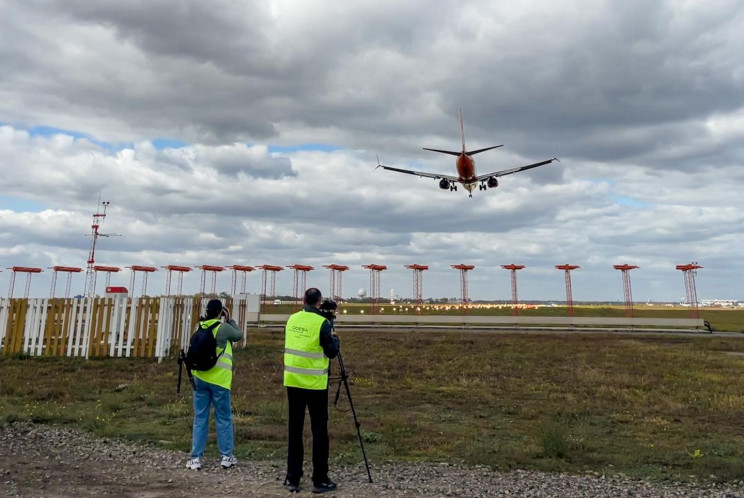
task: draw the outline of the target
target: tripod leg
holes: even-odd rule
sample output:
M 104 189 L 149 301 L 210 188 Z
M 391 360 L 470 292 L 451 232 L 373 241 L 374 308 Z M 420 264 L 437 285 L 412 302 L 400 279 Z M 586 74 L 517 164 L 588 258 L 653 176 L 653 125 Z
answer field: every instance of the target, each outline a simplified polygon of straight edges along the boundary
M 343 362 L 342 356 L 339 351 L 338 358 L 341 374 L 341 381 L 344 385 L 349 402 L 355 425 L 361 450 L 362 452 L 368 477 L 368 482 L 371 483 L 373 482 L 368 461 L 361 434 L 360 425 L 355 410 L 352 399 L 347 379 L 348 377 Z M 340 384 L 338 392 L 337 390 L 336 400 L 338 400 L 340 389 Z

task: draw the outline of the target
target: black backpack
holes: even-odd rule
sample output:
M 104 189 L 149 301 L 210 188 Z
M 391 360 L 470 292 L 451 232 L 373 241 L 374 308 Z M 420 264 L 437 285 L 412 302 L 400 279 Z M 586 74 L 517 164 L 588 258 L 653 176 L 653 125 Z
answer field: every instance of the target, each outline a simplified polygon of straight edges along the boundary
M 191 370 L 204 371 L 209 370 L 215 366 L 218 359 L 222 354 L 218 355 L 216 351 L 217 347 L 216 337 L 213 333 L 214 328 L 221 324 L 221 322 L 215 322 L 205 329 L 200 325 L 191 337 L 189 347 L 186 356 L 186 361 L 187 365 Z

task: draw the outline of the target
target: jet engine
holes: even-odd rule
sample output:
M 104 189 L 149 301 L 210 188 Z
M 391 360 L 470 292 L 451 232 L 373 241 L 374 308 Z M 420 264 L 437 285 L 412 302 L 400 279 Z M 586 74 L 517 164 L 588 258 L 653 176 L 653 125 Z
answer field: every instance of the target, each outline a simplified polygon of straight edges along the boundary
M 494 188 L 498 187 L 498 181 L 496 177 L 492 176 L 493 177 L 489 177 L 487 183 L 488 188 Z
M 439 188 L 444 190 L 449 189 L 450 189 L 450 181 L 446 179 L 441 179 L 439 183 Z

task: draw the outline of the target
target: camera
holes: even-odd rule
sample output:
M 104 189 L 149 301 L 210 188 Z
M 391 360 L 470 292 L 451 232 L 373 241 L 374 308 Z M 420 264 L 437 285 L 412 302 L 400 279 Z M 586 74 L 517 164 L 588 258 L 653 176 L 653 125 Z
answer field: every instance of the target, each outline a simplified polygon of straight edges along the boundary
M 336 316 L 336 310 L 338 306 L 337 302 L 331 299 L 324 299 L 320 305 L 319 308 L 321 314 L 332 323 Z

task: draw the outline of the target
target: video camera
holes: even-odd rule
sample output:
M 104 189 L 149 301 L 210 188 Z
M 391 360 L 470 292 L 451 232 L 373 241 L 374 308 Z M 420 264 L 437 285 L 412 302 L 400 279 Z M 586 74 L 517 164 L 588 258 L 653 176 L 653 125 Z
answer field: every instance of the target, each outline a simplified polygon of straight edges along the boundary
M 319 307 L 320 313 L 323 316 L 332 324 L 336 317 L 336 311 L 338 306 L 337 302 L 331 299 L 326 298 L 322 302 Z

